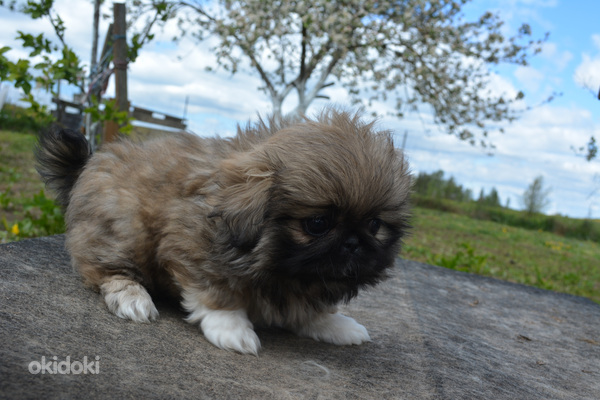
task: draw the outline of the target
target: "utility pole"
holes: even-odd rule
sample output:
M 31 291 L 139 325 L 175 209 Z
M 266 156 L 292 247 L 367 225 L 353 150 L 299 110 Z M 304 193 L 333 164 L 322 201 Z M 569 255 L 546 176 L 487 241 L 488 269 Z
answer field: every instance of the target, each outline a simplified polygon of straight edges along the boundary
M 115 71 L 116 100 L 119 111 L 129 111 L 128 91 L 127 82 L 127 56 L 126 27 L 126 8 L 124 3 L 114 3 L 114 16 L 115 20 L 114 24 L 114 56 L 113 63 Z
M 189 95 L 187 95 L 185 99 L 184 110 L 182 119 L 185 120 L 187 115 L 188 106 L 189 102 Z
M 92 74 L 96 66 L 98 61 L 97 52 L 99 36 L 98 30 L 99 28 L 99 24 L 100 6 L 101 0 L 94 0 L 94 5 L 93 26 L 92 43 L 91 64 L 90 71 Z
M 407 138 L 408 132 L 409 131 L 405 130 L 403 138 L 402 145 L 401 149 L 404 151 L 405 149 Z

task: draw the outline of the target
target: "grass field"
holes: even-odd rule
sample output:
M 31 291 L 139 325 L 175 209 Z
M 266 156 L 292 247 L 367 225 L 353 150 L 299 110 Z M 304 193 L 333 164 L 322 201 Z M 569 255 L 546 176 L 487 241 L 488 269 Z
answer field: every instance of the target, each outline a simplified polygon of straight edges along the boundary
M 36 141 L 35 135 L 27 134 L 13 133 L 5 131 L 0 131 L 0 206 L 2 210 L 2 216 L 10 221 L 16 218 L 16 213 L 23 212 L 23 207 L 21 194 L 26 197 L 30 197 L 43 189 L 43 185 L 38 176 L 34 168 L 34 159 L 32 150 Z
M 553 290 L 588 297 L 600 303 L 600 243 L 568 238 L 551 233 L 512 227 L 491 221 L 485 221 L 442 211 L 419 208 L 414 208 L 413 233 L 406 241 L 402 257 L 445 267 Z
M 31 134 L 17 133 L 0 130 L 0 243 L 20 239 L 58 233 L 64 230 L 64 222 L 60 209 L 51 199 L 47 198 L 43 190 L 44 186 L 35 170 L 33 151 L 37 138 Z
M 588 297 L 600 304 L 600 244 L 596 242 L 571 238 L 548 232 L 514 227 L 501 223 L 472 218 L 466 215 L 418 207 L 414 211 L 412 232 L 405 242 L 402 257 L 454 269 L 526 284 L 543 288 Z M 0 131 L 0 221 L 0 242 L 60 232 L 62 221 L 56 206 L 40 192 L 44 188 L 35 171 L 32 151 L 36 141 L 33 135 Z

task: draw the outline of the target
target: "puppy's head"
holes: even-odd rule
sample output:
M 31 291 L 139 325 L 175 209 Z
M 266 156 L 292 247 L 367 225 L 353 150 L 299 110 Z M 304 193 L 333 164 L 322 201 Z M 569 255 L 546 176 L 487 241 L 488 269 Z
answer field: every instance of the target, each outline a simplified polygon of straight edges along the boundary
M 318 286 L 325 288 L 330 303 L 353 297 L 360 287 L 377 283 L 385 276 L 385 270 L 392 266 L 407 226 L 410 179 L 407 165 L 401 153 L 394 148 L 389 132 L 376 132 L 372 123 L 364 123 L 358 116 L 329 109 L 315 121 L 285 122 L 265 141 L 248 152 L 240 152 L 222 164 L 220 212 L 231 245 L 236 248 L 248 275 L 257 279 L 254 286 L 261 286 L 260 281 L 285 284 L 293 282 L 307 288 Z

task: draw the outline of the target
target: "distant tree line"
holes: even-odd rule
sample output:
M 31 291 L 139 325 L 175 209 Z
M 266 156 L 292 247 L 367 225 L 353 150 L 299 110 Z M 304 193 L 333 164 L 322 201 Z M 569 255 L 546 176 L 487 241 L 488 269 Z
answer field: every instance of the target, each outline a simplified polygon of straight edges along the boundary
M 485 205 L 495 207 L 500 207 L 501 205 L 500 201 L 499 194 L 495 187 L 493 187 L 488 195 L 485 194 L 483 189 L 481 189 L 480 194 L 477 201 Z
M 453 177 L 445 178 L 442 170 L 431 173 L 420 172 L 414 179 L 413 195 L 413 202 L 415 206 L 463 215 L 477 219 L 497 222 L 505 225 L 533 230 L 550 232 L 567 237 L 600 242 L 600 223 L 589 218 L 583 219 L 571 218 L 559 215 L 547 215 L 542 213 L 551 203 L 550 198 L 551 188 L 547 187 L 542 176 L 536 177 L 533 182 L 529 184 L 519 200 L 522 206 L 521 211 L 510 209 L 508 199 L 503 206 L 500 202 L 498 191 L 493 187 L 487 195 L 483 189 L 476 200 L 471 190 L 456 183 Z
M 474 201 L 473 190 L 464 187 L 456 182 L 454 177 L 445 178 L 442 169 L 432 173 L 420 172 L 415 179 L 413 189 L 416 194 L 425 197 L 435 199 L 445 199 L 463 202 Z M 501 206 L 498 191 L 493 187 L 487 195 L 482 188 L 477 201 L 480 203 L 490 206 Z
M 452 176 L 445 178 L 444 171 L 439 170 L 432 173 L 420 172 L 414 181 L 413 189 L 415 194 L 423 198 L 435 200 L 451 200 L 459 202 L 471 202 L 475 200 L 471 189 L 464 187 L 456 182 Z M 534 180 L 527 188 L 520 199 L 524 210 L 529 214 L 543 213 L 546 208 L 551 204 L 550 198 L 551 188 L 545 187 L 543 176 L 537 176 Z M 499 193 L 494 186 L 487 195 L 482 188 L 476 201 L 476 204 L 491 207 L 500 207 L 509 208 L 510 204 L 510 198 L 508 198 L 505 205 L 501 205 Z

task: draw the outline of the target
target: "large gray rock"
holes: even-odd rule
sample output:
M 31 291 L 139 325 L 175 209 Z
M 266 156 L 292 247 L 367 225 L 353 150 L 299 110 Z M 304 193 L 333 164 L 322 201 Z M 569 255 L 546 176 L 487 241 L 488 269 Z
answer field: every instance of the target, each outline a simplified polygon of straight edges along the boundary
M 374 340 L 366 345 L 340 347 L 316 342 L 276 329 L 257 330 L 263 346 L 258 357 L 230 353 L 215 348 L 204 339 L 199 329 L 184 322 L 184 315 L 176 304 L 158 303 L 160 318 L 153 324 L 138 324 L 117 318 L 108 312 L 100 296 L 84 287 L 69 265 L 69 258 L 63 248 L 63 236 L 55 236 L 0 246 L 0 398 L 276 398 L 351 399 L 355 398 L 464 399 L 600 399 L 600 306 L 588 300 L 407 261 L 399 261 L 392 279 L 354 300 L 344 311 L 366 326 Z M 86 357 L 88 374 L 52 374 L 42 367 L 42 356 L 47 362 L 63 362 L 63 372 L 69 364 L 77 373 Z

